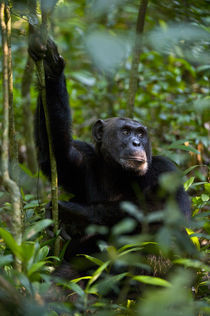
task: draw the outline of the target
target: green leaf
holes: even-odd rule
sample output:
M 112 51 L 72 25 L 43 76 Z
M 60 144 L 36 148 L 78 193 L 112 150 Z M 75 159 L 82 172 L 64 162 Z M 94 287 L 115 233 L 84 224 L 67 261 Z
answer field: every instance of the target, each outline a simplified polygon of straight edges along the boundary
M 195 236 L 191 237 L 192 234 L 194 234 L 194 231 L 188 228 L 186 228 L 186 231 L 187 233 L 190 237 L 193 243 L 199 251 L 200 249 L 200 245 L 199 238 L 198 238 Z
M 164 220 L 164 217 L 165 215 L 164 211 L 154 211 L 156 212 L 149 213 L 147 216 L 147 222 L 149 223 L 156 222 Z
M 0 198 L 4 196 L 5 193 L 4 192 L 0 192 Z
M 88 86 L 92 86 L 95 85 L 96 79 L 92 76 L 90 75 L 92 74 L 86 71 L 81 71 L 79 72 L 73 72 L 72 71 L 71 76 L 74 78 L 84 84 Z
M 47 246 L 45 246 L 39 249 L 35 258 L 35 262 L 38 262 L 44 260 L 42 259 L 47 259 L 47 256 L 49 252 L 49 247 Z
M 91 293 L 104 295 L 109 292 L 109 291 L 113 289 L 114 285 L 120 281 L 122 279 L 128 275 L 128 273 L 126 272 L 114 276 L 108 277 L 94 285 L 88 290 L 88 293 Z
M 139 221 L 142 222 L 144 219 L 144 215 L 139 209 L 137 206 L 130 202 L 121 202 L 120 205 L 120 207 L 124 210 L 130 215 L 135 218 Z
M 184 258 L 182 259 L 183 258 L 175 260 L 174 259 L 173 263 L 184 265 L 185 267 L 197 269 L 202 269 L 208 272 L 210 272 L 210 267 L 202 263 L 201 261 L 189 259 Z
M 167 287 L 171 287 L 171 283 L 163 279 L 157 277 L 147 276 L 142 275 L 140 276 L 134 276 L 132 279 L 136 280 L 143 283 L 157 286 Z
M 92 30 L 94 31 L 88 33 L 85 37 L 85 42 L 88 53 L 91 55 L 92 59 L 98 68 L 103 71 L 110 75 L 113 74 L 120 65 L 121 62 L 127 57 L 128 49 L 128 41 L 125 37 L 119 36 L 114 35 L 109 32 Z
M 119 258 L 120 257 L 132 252 L 136 252 L 141 250 L 144 248 L 142 247 L 135 247 L 125 250 L 119 254 Z
M 41 269 L 46 263 L 43 261 L 39 261 L 41 262 L 34 263 L 31 267 L 28 272 L 28 276 L 30 277 L 31 275 Z
M 183 144 L 170 144 L 172 145 L 168 146 L 168 149 L 179 149 L 184 150 L 190 152 L 197 153 L 195 154 L 200 154 L 200 152 L 191 146 L 189 146 L 191 145 L 187 146 Z
M 164 252 L 168 252 L 170 250 L 171 246 L 172 238 L 170 230 L 166 227 L 164 227 L 160 229 L 157 235 L 157 240 L 161 248 Z
M 195 177 L 191 177 L 191 178 L 187 180 L 184 184 L 184 188 L 186 192 L 187 191 L 194 181 Z
M 99 259 L 88 255 L 82 254 L 80 255 L 83 256 L 92 262 L 99 266 L 101 266 L 105 263 Z
M 190 167 L 184 171 L 184 175 L 186 175 L 194 169 L 198 167 L 200 168 L 201 167 L 208 167 L 205 165 L 195 165 Z
M 22 247 L 22 260 L 25 265 L 31 260 L 31 265 L 33 262 L 34 261 L 30 259 L 33 259 L 35 251 L 35 244 L 32 242 L 24 242 L 21 247 Z
M 110 261 L 107 261 L 94 272 L 89 282 L 88 281 L 87 289 L 89 288 L 91 284 L 92 284 L 99 278 L 103 271 L 107 268 L 110 263 Z
M 62 248 L 62 249 L 59 255 L 60 260 L 63 260 L 66 250 L 70 242 L 70 240 L 67 240 Z
M 119 249 L 118 248 L 118 253 L 124 252 L 123 251 L 128 249 L 129 248 L 133 248 L 141 246 L 140 245 L 136 243 L 132 243 L 134 244 L 127 244 L 123 246 Z
M 41 220 L 35 223 L 34 225 L 27 229 L 23 236 L 23 240 L 27 240 L 33 237 L 38 233 L 43 230 L 47 227 L 53 223 L 54 222 L 50 219 L 44 219 L 42 220 Z
M 70 281 L 72 282 L 66 283 L 57 283 L 58 286 L 61 286 L 68 289 L 73 291 L 79 295 L 79 296 L 83 297 L 85 294 L 84 290 L 77 284 L 75 283 L 78 283 L 73 281 L 75 280 Z M 79 278 L 82 279 L 84 278 Z
M 80 282 L 82 280 L 87 280 L 92 278 L 92 276 L 86 276 L 78 278 L 72 280 L 71 282 L 76 283 Z
M 209 196 L 206 194 L 201 194 L 201 198 L 203 202 L 205 202 L 209 201 Z
M 38 200 L 34 200 L 32 201 L 29 203 L 28 203 L 24 206 L 24 210 L 31 209 L 32 208 L 33 209 L 39 206 L 39 201 Z
M 204 186 L 205 190 L 209 195 L 210 193 L 210 183 L 205 183 Z
M 9 264 L 13 262 L 13 256 L 11 255 L 7 255 L 3 256 L 0 256 L 0 267 L 2 267 Z
M 198 167 L 200 167 L 200 165 L 195 165 L 193 166 L 192 166 L 184 171 L 184 175 L 186 175 L 194 169 Z
M 22 250 L 21 246 L 18 245 L 12 235 L 6 230 L 2 228 L 0 228 L 0 234 L 7 246 L 8 246 L 15 256 L 16 256 L 20 259 L 22 260 Z
M 177 188 L 181 185 L 182 181 L 180 176 L 181 175 L 176 172 L 166 172 L 162 174 L 161 175 L 159 181 L 162 188 L 167 192 L 173 193 L 177 191 Z
M 122 220 L 117 224 L 113 227 L 112 232 L 115 235 L 120 235 L 134 231 L 135 227 L 136 227 L 137 223 L 134 219 L 130 218 L 124 218 L 126 219 Z

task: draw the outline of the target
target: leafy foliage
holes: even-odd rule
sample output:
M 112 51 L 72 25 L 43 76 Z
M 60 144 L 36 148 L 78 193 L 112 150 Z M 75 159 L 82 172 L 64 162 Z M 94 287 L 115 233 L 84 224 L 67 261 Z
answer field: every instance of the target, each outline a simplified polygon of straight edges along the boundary
M 0 308 L 4 315 L 29 315 L 142 315 L 146 316 L 161 315 L 209 315 L 209 300 L 207 295 L 209 284 L 208 250 L 210 233 L 209 212 L 208 153 L 210 69 L 209 62 L 209 18 L 207 12 L 208 1 L 162 1 L 161 3 L 151 0 L 148 9 L 139 67 L 139 79 L 135 107 L 135 118 L 142 121 L 149 127 L 154 153 L 166 155 L 177 163 L 184 170 L 185 180 L 184 186 L 191 196 L 193 213 L 192 218 L 186 225 L 181 218 L 176 206 L 170 196 L 176 185 L 180 183 L 180 175 L 165 175 L 161 180 L 162 188 L 168 192 L 169 198 L 166 209 L 147 214 L 141 212 L 133 205 L 124 201 L 122 206 L 129 216 L 112 228 L 108 243 L 100 243 L 101 252 L 90 256 L 82 253 L 78 258 L 90 267 L 88 275 L 70 280 L 63 280 L 51 273 L 59 265 L 68 244 L 63 245 L 59 258 L 51 256 L 52 241 L 46 233 L 52 220 L 44 219 L 45 202 L 48 201 L 49 186 L 39 170 L 35 175 L 27 167 L 26 147 L 31 145 L 26 142 L 25 116 L 22 107 L 21 86 L 27 48 L 27 24 L 29 20 L 36 24 L 34 17 L 29 14 L 28 1 L 10 1 L 12 9 L 12 36 L 15 115 L 20 166 L 19 175 L 22 194 L 24 226 L 22 244 L 18 245 L 11 233 L 11 207 L 7 194 L 0 183 L 0 215 L 1 221 L 0 238 Z M 88 1 L 60 0 L 52 14 L 50 31 L 53 35 L 66 62 L 67 85 L 70 94 L 73 113 L 75 137 L 90 140 L 90 124 L 98 117 L 105 118 L 111 115 L 124 116 L 127 108 L 127 99 L 132 46 L 139 1 L 114 1 L 96 0 Z M 149 234 L 147 226 L 158 220 L 163 220 L 164 224 L 156 234 Z M 34 81 L 30 89 L 30 109 L 34 113 L 37 94 Z M 21 273 L 13 269 L 13 258 L 15 254 L 24 267 Z M 143 224 L 143 234 L 134 236 L 130 234 L 136 226 L 136 220 Z M 92 226 L 87 229 L 89 233 L 107 233 L 107 227 Z M 46 10 L 51 11 L 57 1 L 46 1 Z M 65 192 L 60 192 L 60 198 L 66 198 Z M 2 111 L 0 107 L 0 120 L 2 120 Z M 2 105 L 2 92 L 0 101 Z

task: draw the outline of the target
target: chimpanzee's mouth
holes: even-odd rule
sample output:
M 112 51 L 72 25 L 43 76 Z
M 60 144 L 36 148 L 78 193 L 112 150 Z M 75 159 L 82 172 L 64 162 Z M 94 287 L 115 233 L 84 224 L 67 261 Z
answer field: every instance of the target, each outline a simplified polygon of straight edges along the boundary
M 120 162 L 121 166 L 127 170 L 134 171 L 134 172 L 140 174 L 138 175 L 143 175 L 147 172 L 148 168 L 148 163 L 145 157 L 139 156 L 132 156 L 127 157 L 124 157 L 120 159 Z
M 130 157 L 124 158 L 124 160 L 133 161 L 135 161 L 141 163 L 145 163 L 146 161 L 143 157 L 133 156 L 135 157 Z

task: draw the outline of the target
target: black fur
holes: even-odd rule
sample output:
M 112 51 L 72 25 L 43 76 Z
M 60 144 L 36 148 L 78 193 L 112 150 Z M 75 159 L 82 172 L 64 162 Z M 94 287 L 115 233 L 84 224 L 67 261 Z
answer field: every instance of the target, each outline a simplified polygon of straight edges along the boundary
M 85 228 L 90 224 L 106 225 L 110 228 L 126 215 L 120 207 L 121 201 L 130 201 L 149 212 L 163 208 L 168 196 L 159 196 L 159 176 L 166 172 L 176 171 L 176 167 L 166 158 L 159 156 L 152 156 L 150 143 L 146 127 L 136 121 L 126 118 L 112 118 L 104 121 L 100 120 L 96 122 L 93 128 L 93 136 L 96 143 L 95 147 L 87 143 L 73 140 L 71 131 L 72 123 L 68 97 L 63 70 L 64 66 L 63 59 L 59 56 L 56 46 L 52 41 L 48 41 L 47 49 L 44 60 L 46 80 L 47 103 L 53 140 L 54 151 L 57 163 L 59 184 L 67 191 L 73 193 L 75 197 L 69 202 L 59 202 L 60 221 L 64 224 L 66 232 L 73 238 L 68 256 L 82 252 L 82 244 L 85 239 L 84 253 L 93 251 L 93 243 L 89 242 L 92 238 L 85 235 Z M 50 178 L 50 168 L 48 144 L 44 114 L 41 100 L 39 96 L 36 120 L 36 139 L 40 166 L 45 174 Z M 190 205 L 188 197 L 183 188 L 179 187 L 176 193 L 176 199 L 182 213 L 188 218 L 190 212 Z M 38 56 L 37 49 L 30 44 L 29 51 L 32 57 L 37 60 Z

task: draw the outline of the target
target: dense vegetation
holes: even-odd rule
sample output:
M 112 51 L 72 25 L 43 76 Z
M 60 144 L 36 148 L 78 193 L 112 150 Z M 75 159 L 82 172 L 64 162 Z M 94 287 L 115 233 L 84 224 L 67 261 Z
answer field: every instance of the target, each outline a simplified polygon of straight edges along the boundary
M 60 279 L 50 273 L 61 263 L 67 244 L 61 242 L 61 249 L 58 255 L 53 255 L 55 237 L 49 238 L 46 229 L 52 221 L 44 218 L 45 206 L 50 201 L 50 186 L 37 166 L 33 134 L 33 121 L 37 95 L 37 82 L 36 69 L 27 54 L 28 40 L 28 22 L 35 24 L 40 12 L 39 7 L 36 14 L 30 11 L 29 0 L 15 1 L 0 1 L 10 5 L 12 22 L 13 106 L 16 132 L 14 145 L 11 119 L 10 123 L 10 176 L 17 185 L 21 196 L 21 208 L 22 234 L 13 227 L 20 224 L 14 214 L 14 200 L 5 184 L 4 167 L 5 158 L 4 141 L 5 111 L 4 106 L 0 106 L 0 148 L 1 158 L 0 181 L 0 269 L 0 305 L 1 315 L 137 315 L 148 316 L 181 315 L 185 316 L 206 315 L 210 312 L 208 295 L 209 281 L 208 251 L 210 227 L 208 219 L 209 213 L 208 153 L 210 72 L 209 38 L 210 24 L 209 13 L 210 1 L 204 1 L 160 1 L 150 0 L 147 9 L 143 35 L 141 39 L 138 73 L 138 83 L 133 116 L 148 126 L 153 147 L 153 153 L 167 156 L 179 166 L 185 177 L 184 187 L 188 191 L 192 201 L 192 217 L 185 230 L 181 229 L 184 222 L 170 198 L 166 210 L 149 214 L 143 214 L 128 202 L 122 206 L 138 218 L 140 213 L 144 229 L 142 235 L 128 236 L 137 223 L 129 217 L 113 227 L 108 244 L 101 244 L 102 252 L 91 257 L 82 253 L 91 269 L 88 276 L 70 281 Z M 73 114 L 74 134 L 75 138 L 91 141 L 90 125 L 98 118 L 106 118 L 112 116 L 125 116 L 129 113 L 128 104 L 129 88 L 136 24 L 140 1 L 122 0 L 60 0 L 50 15 L 48 33 L 54 38 L 65 61 L 67 82 Z M 162 178 L 162 185 L 169 193 L 173 191 L 180 178 L 171 174 Z M 163 218 L 165 223 L 155 235 L 148 234 L 147 224 Z M 106 232 L 106 227 L 91 226 L 89 232 Z M 2 88 L 0 103 L 4 105 L 5 95 L 2 75 L 0 79 Z M 60 188 L 59 199 L 70 198 Z M 12 155 L 18 146 L 18 165 Z M 5 55 L 1 48 L 1 61 Z M 3 61 L 0 66 L 3 74 Z M 3 40 L 3 25 L 1 34 Z

